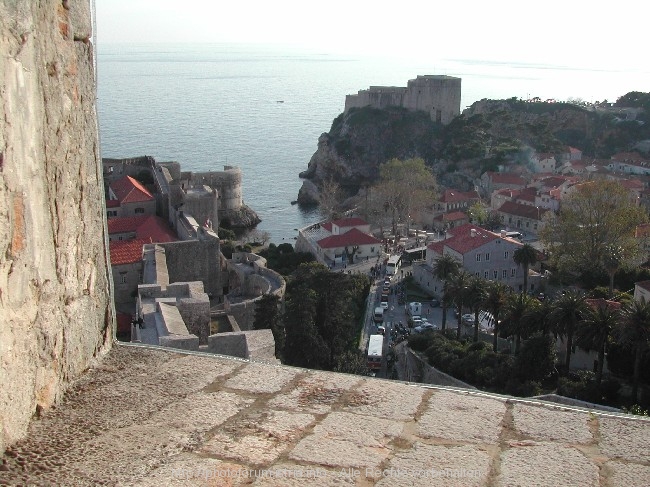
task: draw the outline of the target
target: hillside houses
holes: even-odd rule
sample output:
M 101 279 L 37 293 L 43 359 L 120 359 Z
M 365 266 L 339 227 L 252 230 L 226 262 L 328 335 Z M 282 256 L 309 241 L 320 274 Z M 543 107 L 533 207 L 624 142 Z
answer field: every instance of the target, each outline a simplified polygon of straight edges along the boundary
M 514 262 L 514 252 L 523 246 L 521 242 L 505 236 L 505 232 L 495 233 L 475 225 L 467 224 L 448 231 L 446 239 L 431 243 L 427 246 L 426 261 L 413 267 L 413 275 L 420 286 L 438 297 L 442 297 L 443 289 L 443 283 L 434 276 L 435 260 L 443 255 L 450 255 L 459 261 L 465 271 L 475 276 L 490 280 L 497 280 L 517 291 L 521 291 L 523 286 L 523 269 Z M 538 279 L 529 279 L 530 290 L 535 290 L 539 283 Z
M 321 263 L 331 268 L 338 266 L 378 257 L 382 254 L 382 241 L 370 234 L 370 224 L 360 218 L 345 218 L 327 222 L 322 224 L 316 224 L 299 231 L 295 247 L 297 251 L 311 253 Z

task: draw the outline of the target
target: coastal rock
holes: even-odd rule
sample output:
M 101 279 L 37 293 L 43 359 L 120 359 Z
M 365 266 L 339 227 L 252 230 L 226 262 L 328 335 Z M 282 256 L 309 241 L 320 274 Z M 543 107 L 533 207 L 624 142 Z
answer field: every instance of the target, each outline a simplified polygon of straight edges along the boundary
M 230 227 L 237 228 L 252 228 L 262 221 L 261 220 L 255 211 L 246 205 L 242 204 L 238 210 L 234 211 L 234 210 L 229 213 L 229 221 Z
M 379 179 L 379 166 L 393 158 L 421 157 L 430 162 L 434 160 L 436 142 L 433 135 L 438 125 L 431 121 L 426 112 L 413 112 L 397 107 L 382 109 L 366 107 L 351 109 L 334 120 L 330 132 L 324 133 L 319 137 L 317 150 L 310 159 L 307 169 L 300 173 L 303 183 L 298 196 L 298 203 L 309 204 L 317 203 L 320 186 L 326 181 L 333 181 L 339 184 L 346 197 L 355 196 L 361 188 Z

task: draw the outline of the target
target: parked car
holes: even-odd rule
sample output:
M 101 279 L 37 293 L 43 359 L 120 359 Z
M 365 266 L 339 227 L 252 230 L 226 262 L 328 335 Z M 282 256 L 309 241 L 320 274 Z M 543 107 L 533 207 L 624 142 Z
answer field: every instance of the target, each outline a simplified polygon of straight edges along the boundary
M 380 306 L 385 309 L 388 309 L 389 306 L 387 301 L 381 301 Z
M 377 327 L 377 330 L 378 334 L 385 335 L 385 331 L 386 331 L 384 326 L 382 325 L 381 325 Z
M 427 322 L 423 322 L 422 324 L 414 328 L 414 333 L 423 333 L 427 331 L 437 330 L 438 328 L 437 326 L 431 323 Z
M 430 305 L 433 307 L 439 307 L 440 305 L 440 301 L 436 299 L 432 299 L 430 302 Z

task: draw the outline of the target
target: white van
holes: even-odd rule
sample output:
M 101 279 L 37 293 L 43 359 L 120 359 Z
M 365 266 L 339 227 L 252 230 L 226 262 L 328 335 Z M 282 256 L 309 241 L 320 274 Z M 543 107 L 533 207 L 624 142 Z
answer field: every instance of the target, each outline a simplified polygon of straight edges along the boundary
M 383 322 L 384 308 L 382 307 L 376 307 L 374 311 L 374 321 L 377 322 Z
M 419 302 L 409 302 L 406 308 L 406 311 L 409 316 L 414 316 L 423 314 L 422 313 L 422 304 Z

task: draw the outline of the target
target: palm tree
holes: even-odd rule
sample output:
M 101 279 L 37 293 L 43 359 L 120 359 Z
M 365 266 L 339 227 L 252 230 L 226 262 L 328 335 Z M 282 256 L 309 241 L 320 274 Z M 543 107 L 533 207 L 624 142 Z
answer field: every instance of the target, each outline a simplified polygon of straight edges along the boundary
M 458 273 L 461 267 L 460 262 L 452 256 L 448 254 L 444 254 L 434 260 L 433 271 L 434 276 L 443 282 L 443 295 L 441 300 L 442 314 L 442 322 L 441 326 L 442 330 L 446 329 L 447 308 L 449 301 L 445 296 L 444 290 L 450 277 Z
M 500 314 L 506 303 L 506 300 L 509 293 L 509 288 L 504 284 L 498 281 L 488 281 L 487 288 L 487 293 L 485 299 L 485 304 L 486 310 L 490 312 L 494 318 L 493 341 L 493 351 L 497 353 L 498 343 L 498 335 L 499 331 L 498 327 Z
M 513 259 L 516 264 L 523 267 L 524 273 L 523 292 L 527 293 L 528 291 L 527 284 L 528 286 L 528 271 L 530 266 L 534 265 L 537 261 L 537 252 L 533 246 L 527 243 L 520 248 L 514 251 L 513 255 Z
M 466 303 L 467 291 L 471 276 L 465 271 L 461 270 L 450 278 L 446 286 L 446 292 L 451 298 L 455 306 L 457 314 L 457 339 L 460 339 L 461 334 L 462 312 L 463 307 Z
M 502 322 L 504 329 L 509 336 L 515 336 L 515 354 L 518 354 L 522 337 L 525 337 L 532 331 L 531 326 L 532 321 L 531 316 L 539 305 L 539 301 L 523 293 L 513 294 L 508 296 L 504 310 L 504 318 Z
M 618 337 L 621 342 L 633 346 L 635 355 L 634 364 L 633 386 L 632 393 L 634 403 L 637 400 L 641 361 L 643 354 L 649 349 L 650 335 L 650 305 L 642 297 L 640 301 L 634 301 L 625 306 L 622 311 L 623 322 L 621 327 L 617 331 Z
M 472 310 L 474 314 L 474 327 L 473 342 L 478 342 L 479 330 L 479 316 L 481 309 L 485 302 L 487 295 L 487 282 L 483 279 L 477 276 L 472 276 L 467 287 L 466 294 L 466 300 L 467 304 Z
M 605 353 L 609 336 L 618 324 L 620 316 L 620 312 L 618 308 L 614 308 L 606 303 L 593 308 L 589 308 L 583 320 L 579 322 L 576 332 L 576 343 L 581 347 L 587 349 L 593 349 L 598 351 L 598 364 L 596 374 L 596 382 L 600 386 L 602 379 Z
M 588 308 L 585 294 L 577 290 L 570 290 L 566 292 L 554 302 L 554 308 L 549 317 L 553 325 L 556 332 L 566 337 L 566 347 L 565 368 L 567 373 L 569 372 L 575 330 L 577 325 L 586 315 Z

